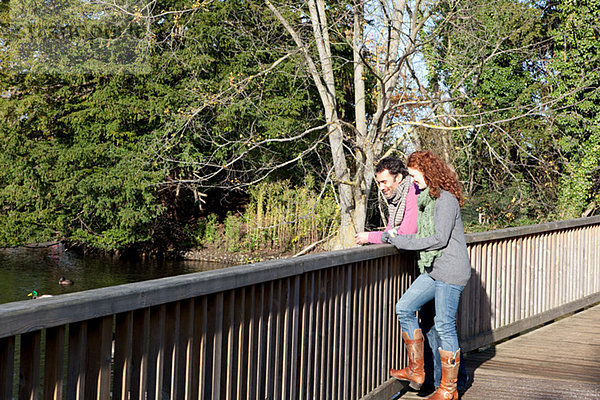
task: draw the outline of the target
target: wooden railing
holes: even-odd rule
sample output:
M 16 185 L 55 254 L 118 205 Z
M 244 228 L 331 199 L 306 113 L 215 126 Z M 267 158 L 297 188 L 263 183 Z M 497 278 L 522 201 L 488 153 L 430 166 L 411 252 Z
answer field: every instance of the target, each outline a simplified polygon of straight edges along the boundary
M 580 219 L 548 223 L 466 235 L 473 272 L 469 283 L 462 294 L 458 325 L 461 347 L 467 351 L 504 339 L 600 301 L 600 216 Z
M 394 304 L 413 279 L 416 270 L 413 256 L 385 244 L 185 275 L 22 302 L 0 305 L 0 398 L 5 399 L 339 399 L 358 399 L 386 383 L 390 366 L 400 367 L 405 361 L 394 311 Z M 600 217 L 468 235 L 474 274 L 463 294 L 458 318 L 462 349 L 473 349 L 519 332 L 600 300 Z

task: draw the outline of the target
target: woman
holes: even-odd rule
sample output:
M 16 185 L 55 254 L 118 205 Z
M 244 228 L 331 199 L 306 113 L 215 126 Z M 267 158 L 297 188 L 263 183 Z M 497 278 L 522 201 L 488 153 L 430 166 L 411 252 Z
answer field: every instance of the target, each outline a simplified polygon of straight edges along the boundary
M 401 370 L 390 370 L 391 375 L 399 379 L 409 380 L 412 388 L 419 389 L 424 380 L 423 336 L 415 313 L 428 301 L 435 298 L 435 328 L 439 337 L 439 356 L 441 361 L 442 373 L 440 385 L 429 400 L 448 399 L 459 399 L 456 385 L 460 361 L 460 352 L 456 327 L 456 314 L 461 294 L 470 277 L 471 268 L 466 245 L 460 210 L 463 200 L 459 183 L 456 176 L 443 161 L 429 151 L 419 151 L 410 155 L 407 164 L 409 173 L 421 191 L 417 201 L 418 206 L 417 233 L 412 235 L 399 235 L 393 230 L 386 232 L 382 235 L 382 241 L 390 243 L 399 249 L 420 251 L 418 263 L 421 274 L 412 284 L 396 304 L 396 309 L 409 359 L 409 366 Z

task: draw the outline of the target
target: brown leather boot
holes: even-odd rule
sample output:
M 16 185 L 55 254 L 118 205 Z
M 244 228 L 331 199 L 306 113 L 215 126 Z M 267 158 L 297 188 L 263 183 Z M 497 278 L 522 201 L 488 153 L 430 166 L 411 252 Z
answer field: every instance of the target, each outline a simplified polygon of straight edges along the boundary
M 440 348 L 439 350 L 442 368 L 442 374 L 440 386 L 432 396 L 427 400 L 458 400 L 459 397 L 457 389 L 457 380 L 460 362 L 460 349 L 454 354 L 450 351 L 445 351 Z
M 390 375 L 397 379 L 410 381 L 409 386 L 416 390 L 420 389 L 425 379 L 424 364 L 424 338 L 421 329 L 415 329 L 413 336 L 413 340 L 410 340 L 407 332 L 402 332 L 402 335 L 408 356 L 408 366 L 402 369 L 403 370 L 390 369 Z

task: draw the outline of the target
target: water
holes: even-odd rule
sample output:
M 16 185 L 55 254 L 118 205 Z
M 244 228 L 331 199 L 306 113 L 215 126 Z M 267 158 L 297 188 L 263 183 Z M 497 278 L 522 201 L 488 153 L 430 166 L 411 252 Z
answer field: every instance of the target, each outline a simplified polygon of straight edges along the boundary
M 30 248 L 0 249 L 0 304 L 29 299 L 28 294 L 35 290 L 40 295 L 46 294 L 57 295 L 85 290 L 177 275 L 222 268 L 230 265 L 221 263 L 197 261 L 167 261 L 161 260 L 127 261 L 108 258 L 84 256 L 64 250 L 61 246 L 50 246 L 42 248 Z M 57 283 L 61 277 L 71 280 L 75 283 L 66 287 Z

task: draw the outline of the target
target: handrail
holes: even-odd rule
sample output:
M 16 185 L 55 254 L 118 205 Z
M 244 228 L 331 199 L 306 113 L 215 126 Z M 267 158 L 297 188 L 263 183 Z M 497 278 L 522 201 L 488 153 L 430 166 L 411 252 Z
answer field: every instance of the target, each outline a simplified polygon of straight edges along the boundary
M 397 254 L 396 250 L 390 245 L 376 245 L 308 255 L 302 257 L 276 260 L 187 274 L 65 294 L 53 297 L 0 304 L 0 338 L 36 330 L 134 310 L 158 305 L 170 302 L 236 289 L 247 286 L 290 277 L 301 274 Z
M 514 238 L 517 237 L 542 233 L 546 233 L 564 229 L 577 228 L 600 224 L 600 216 L 593 216 L 590 217 L 550 222 L 538 224 L 514 227 L 506 228 L 484 232 L 472 233 L 466 235 L 466 240 L 467 244 L 477 243 L 485 241 Z

